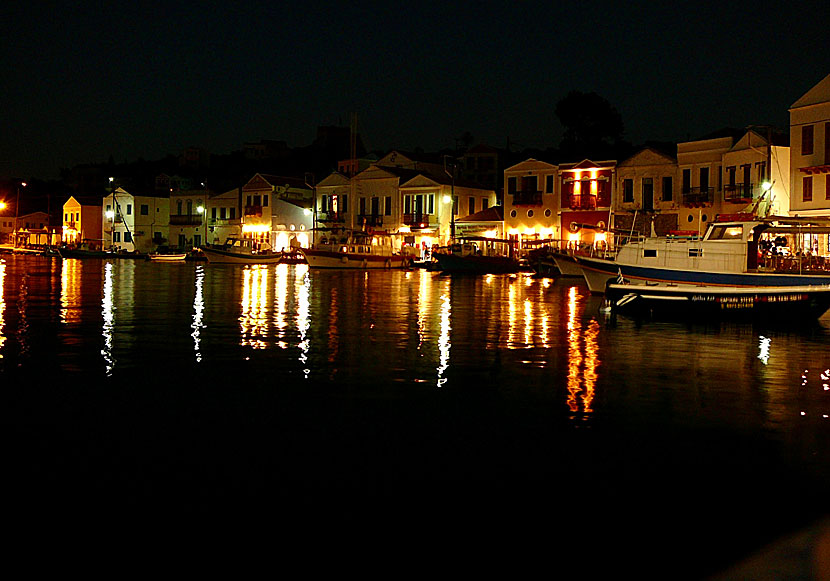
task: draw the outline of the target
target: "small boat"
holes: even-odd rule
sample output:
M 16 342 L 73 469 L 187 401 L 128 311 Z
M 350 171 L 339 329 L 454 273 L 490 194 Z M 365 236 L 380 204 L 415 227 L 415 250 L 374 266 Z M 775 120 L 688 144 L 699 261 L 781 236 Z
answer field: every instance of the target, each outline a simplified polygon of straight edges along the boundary
M 450 244 L 447 248 L 437 249 L 431 254 L 437 265 L 437 269 L 444 272 L 460 272 L 484 274 L 516 273 L 522 270 L 522 264 L 514 255 L 503 255 L 494 253 L 492 247 L 487 243 L 498 242 L 510 242 L 500 240 L 480 238 L 469 238 Z M 484 241 L 483 248 L 478 245 Z
M 830 309 L 830 285 L 770 286 L 742 287 L 647 282 L 633 285 L 631 281 L 618 279 L 607 282 L 605 292 L 605 306 L 612 314 L 621 313 L 637 317 L 700 320 L 706 319 L 755 320 L 767 322 L 778 322 L 787 321 L 796 323 L 819 318 Z
M 282 258 L 277 262 L 280 264 L 307 264 L 307 262 L 301 251 L 298 249 L 293 249 L 289 251 L 282 251 Z
M 385 233 L 365 232 L 360 230 L 355 231 L 331 232 L 321 237 L 319 242 L 312 248 L 301 248 L 300 251 L 311 269 L 398 269 L 411 267 L 412 256 L 393 251 L 391 237 Z
M 148 254 L 147 258 L 152 261 L 163 262 L 168 262 L 185 261 L 188 255 L 187 253 L 152 253 Z
M 283 259 L 283 253 L 273 251 L 268 243 L 261 243 L 254 240 L 245 238 L 229 237 L 223 245 L 207 245 L 199 248 L 206 257 L 209 263 L 242 264 L 277 264 Z

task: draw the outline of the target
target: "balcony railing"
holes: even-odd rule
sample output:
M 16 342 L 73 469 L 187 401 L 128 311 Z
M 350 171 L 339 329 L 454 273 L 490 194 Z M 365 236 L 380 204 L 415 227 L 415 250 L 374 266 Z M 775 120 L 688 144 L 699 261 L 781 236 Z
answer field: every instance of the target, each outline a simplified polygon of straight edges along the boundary
M 712 203 L 712 198 L 714 189 L 710 187 L 697 187 L 693 188 L 687 188 L 682 191 L 682 204 L 689 206 L 693 206 Z
M 412 228 L 423 228 L 430 227 L 430 215 L 425 213 L 405 213 L 403 216 L 403 224 L 411 227 Z
M 597 210 L 597 196 L 585 194 L 569 195 L 569 206 L 571 210 Z
M 245 206 L 244 211 L 244 216 L 251 216 L 262 217 L 262 205 L 251 205 L 249 206 Z
M 185 226 L 202 226 L 202 216 L 197 214 L 195 215 L 170 215 L 170 225 Z
M 739 183 L 737 184 L 727 184 L 724 188 L 724 200 L 728 202 L 740 202 L 752 200 L 752 191 L 755 184 L 749 183 Z
M 344 222 L 344 215 L 340 213 L 334 212 L 319 212 L 317 216 L 317 221 L 327 223 L 340 223 Z
M 513 205 L 542 205 L 542 192 L 533 190 L 520 190 L 513 193 Z
M 358 224 L 373 227 L 378 227 L 383 225 L 383 216 L 374 214 L 359 214 L 358 217 Z

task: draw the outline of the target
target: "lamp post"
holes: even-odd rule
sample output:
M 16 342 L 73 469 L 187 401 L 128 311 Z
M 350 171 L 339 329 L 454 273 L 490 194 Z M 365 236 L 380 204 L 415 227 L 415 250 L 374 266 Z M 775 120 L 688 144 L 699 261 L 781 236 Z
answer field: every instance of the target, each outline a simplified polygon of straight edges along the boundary
M 455 222 L 454 218 L 455 210 L 455 203 L 454 188 L 456 168 L 456 161 L 450 156 L 444 155 L 443 162 L 444 160 L 444 170 L 451 179 L 450 214 L 451 218 L 450 222 L 451 234 L 451 240 L 455 240 Z M 452 159 L 452 174 L 447 169 L 447 158 Z
M 110 249 L 112 249 L 114 242 L 113 238 L 114 234 L 114 218 L 115 214 L 113 210 L 110 209 L 105 212 L 106 217 L 110 220 L 111 224 L 111 228 L 110 233 L 111 236 L 110 241 Z
M 13 246 L 16 247 L 17 245 L 17 237 L 18 223 L 20 203 L 20 188 L 28 186 L 26 182 L 20 182 L 17 187 L 17 193 L 15 211 L 14 234 L 15 240 L 14 238 Z

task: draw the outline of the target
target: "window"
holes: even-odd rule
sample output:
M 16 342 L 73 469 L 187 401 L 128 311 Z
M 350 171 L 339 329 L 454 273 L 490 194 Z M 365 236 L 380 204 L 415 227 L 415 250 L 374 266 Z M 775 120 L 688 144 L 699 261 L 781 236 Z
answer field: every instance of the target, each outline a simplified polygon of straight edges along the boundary
M 807 202 L 812 201 L 812 176 L 807 176 L 803 178 L 802 189 L 802 201 Z
M 527 214 L 528 218 L 532 218 L 534 215 L 534 211 L 531 209 L 530 208 L 527 212 Z
M 801 155 L 813 155 L 813 150 L 814 132 L 813 125 L 807 125 L 802 127 L 802 132 Z
M 70 221 L 68 217 L 70 215 L 66 214 L 64 216 L 64 222 L 68 222 Z
M 552 175 L 547 175 L 545 178 L 545 193 L 553 193 L 554 191 L 554 176 Z
M 192 204 L 193 204 L 192 200 L 187 200 L 187 214 L 188 216 L 192 215 L 193 211 Z
M 246 198 L 246 204 L 247 206 L 251 206 L 252 204 L 252 198 L 249 194 Z
M 235 207 L 231 207 L 229 210 L 229 218 L 230 220 L 234 220 L 235 218 Z
M 266 195 L 263 196 L 263 207 L 267 207 L 269 204 L 269 200 L 270 196 L 266 194 Z
M 127 204 L 127 209 L 126 214 L 128 215 L 132 215 L 132 204 Z
M 474 197 L 470 197 L 468 202 L 469 208 L 468 214 L 471 215 L 475 213 L 476 204 L 475 203 L 475 199 Z
M 182 215 L 182 200 L 179 200 L 176 202 L 177 206 L 177 215 Z
M 664 176 L 662 179 L 662 201 L 669 202 L 673 201 L 673 180 L 672 176 Z
M 512 195 L 514 195 L 517 191 L 518 178 L 516 177 L 509 177 L 508 180 L 508 193 Z
M 113 242 L 120 242 L 120 232 L 116 231 L 112 233 L 113 238 Z
M 344 194 L 344 195 L 340 196 L 340 211 L 345 214 L 348 210 L 348 196 Z
M 825 181 L 825 198 L 826 200 L 830 200 L 830 175 L 826 174 Z
M 124 240 L 127 244 L 128 243 L 132 242 L 132 236 L 131 232 L 128 231 L 124 233 Z
M 683 193 L 691 193 L 691 169 L 682 169 L 682 189 Z
M 482 198 L 481 202 L 482 210 L 484 210 L 488 208 L 489 207 L 489 203 L 488 198 Z
M 385 199 L 384 215 L 387 216 L 391 216 L 392 214 L 392 197 L 390 196 L 386 196 Z
M 699 181 L 700 189 L 701 193 L 707 193 L 709 189 L 709 167 L 701 167 L 699 171 Z
M 435 195 L 433 194 L 428 194 L 427 197 L 427 202 L 428 206 L 427 211 L 428 214 L 434 214 L 434 199 Z
M 533 175 L 531 176 L 522 176 L 522 191 L 528 193 L 536 193 L 538 190 L 538 176 Z
M 261 206 L 261 196 L 259 195 L 254 195 L 253 198 L 254 204 L 252 205 L 257 206 Z
M 142 204 L 140 207 L 140 215 L 145 216 L 149 214 L 149 206 L 146 204 Z
M 225 220 L 227 216 L 227 208 L 223 207 L 221 207 L 220 210 L 220 219 Z
M 407 214 L 411 214 L 412 212 L 412 202 L 413 196 L 409 195 L 408 195 L 404 197 L 404 213 Z
M 642 178 L 642 199 L 643 209 L 652 209 L 653 203 L 653 195 L 654 191 L 653 182 L 653 178 Z
M 199 247 L 202 245 L 201 242 L 201 235 L 199 234 L 194 234 L 194 246 Z
M 217 211 L 216 213 L 217 208 L 216 207 L 212 207 L 211 210 L 211 220 L 215 221 L 217 216 Z
M 634 201 L 633 184 L 633 179 L 627 178 L 623 180 L 623 203 L 631 203 Z
M 516 218 L 517 214 L 517 212 L 514 208 L 510 213 L 511 218 Z

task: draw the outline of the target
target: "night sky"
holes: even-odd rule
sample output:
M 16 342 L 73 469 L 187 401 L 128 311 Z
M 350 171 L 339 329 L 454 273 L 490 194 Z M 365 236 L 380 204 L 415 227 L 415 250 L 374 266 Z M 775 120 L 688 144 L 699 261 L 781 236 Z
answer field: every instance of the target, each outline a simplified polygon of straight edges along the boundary
M 115 158 L 115 162 L 158 159 L 194 144 L 219 154 L 239 150 L 245 141 L 285 140 L 291 148 L 311 144 L 318 125 L 349 125 L 350 112 L 356 112 L 363 141 L 370 150 L 453 148 L 458 136 L 469 131 L 477 141 L 514 149 L 556 147 L 563 131 L 554 112 L 556 102 L 572 90 L 598 93 L 619 110 L 630 142 L 687 140 L 726 127 L 760 124 L 788 125 L 788 107 L 830 72 L 829 31 L 825 8 L 817 2 L 694 2 L 690 3 L 584 2 L 357 3 L 335 2 L 47 2 L 10 3 L 0 10 L 0 52 L 3 123 L 0 144 L 0 178 L 56 178 L 60 168 Z

